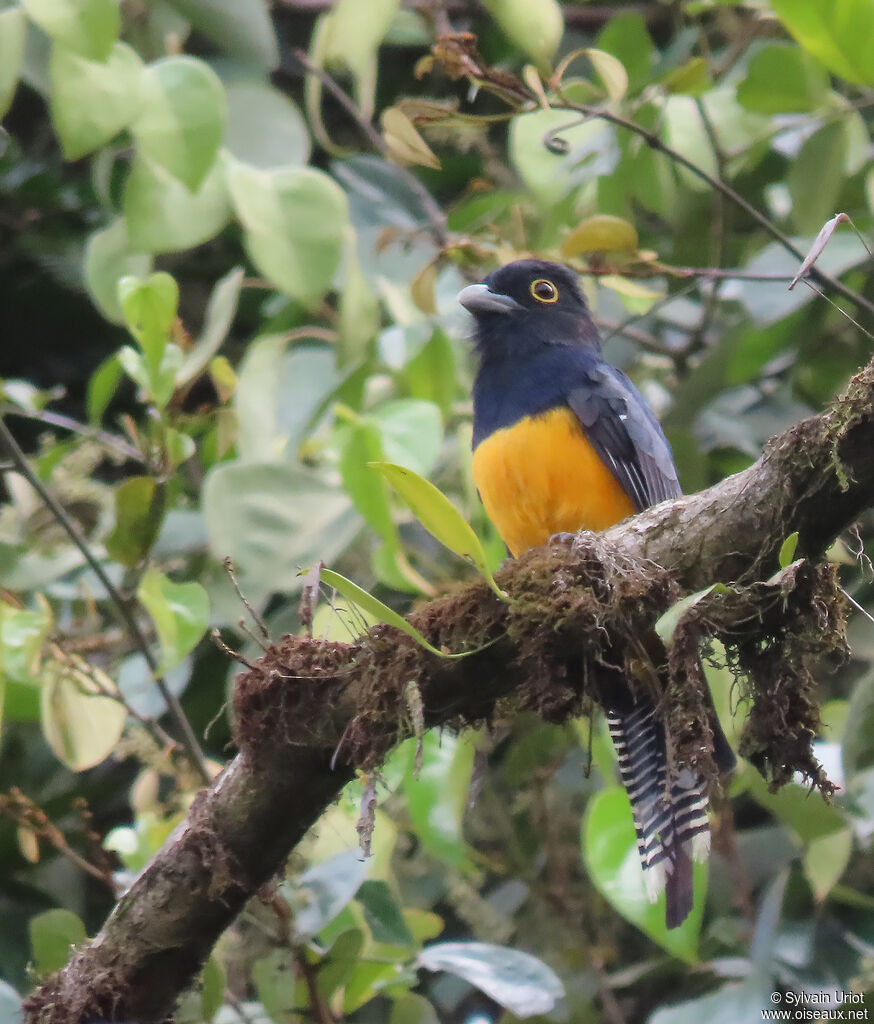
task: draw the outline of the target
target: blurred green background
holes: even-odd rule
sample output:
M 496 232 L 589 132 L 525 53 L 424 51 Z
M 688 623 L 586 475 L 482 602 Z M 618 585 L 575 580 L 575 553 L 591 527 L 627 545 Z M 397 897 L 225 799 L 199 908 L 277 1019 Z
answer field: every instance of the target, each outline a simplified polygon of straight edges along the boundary
M 768 438 L 828 402 L 871 353 L 872 310 L 791 280 L 804 252 L 839 210 L 870 240 L 874 207 L 874 0 L 768 0 L 586 4 L 528 0 L 0 0 L 0 409 L 29 459 L 33 479 L 0 464 L 0 1024 L 18 1021 L 20 996 L 67 960 L 70 944 L 96 932 L 123 887 L 184 815 L 199 780 L 164 741 L 180 731 L 152 677 L 156 666 L 180 702 L 213 772 L 233 754 L 227 701 L 236 667 L 208 638 L 211 628 L 250 660 L 261 652 L 222 563 L 230 555 L 242 590 L 275 637 L 299 630 L 300 571 L 321 559 L 399 612 L 474 573 L 435 542 L 366 462 L 395 461 L 434 481 L 475 528 L 492 569 L 506 556 L 477 499 L 470 472 L 471 356 L 456 291 L 505 261 L 529 254 L 566 260 L 579 270 L 610 359 L 630 373 L 665 424 L 687 492 L 750 465 Z M 841 792 L 830 806 L 796 782 L 775 793 L 744 763 L 714 811 L 714 851 L 692 919 L 672 934 L 642 894 L 630 816 L 603 721 L 555 728 L 531 716 L 496 722 L 490 735 L 427 735 L 418 774 L 414 740 L 398 748 L 378 778 L 374 857 L 361 860 L 355 830 L 364 779 L 353 783 L 291 859 L 281 894 L 293 909 L 294 941 L 281 942 L 273 910 L 255 903 L 222 939 L 178 1021 L 473 1023 L 519 1020 L 670 1024 L 759 1021 L 773 990 L 867 992 L 874 984 L 874 651 L 868 518 L 830 550 L 858 610 L 850 621 L 851 661 L 822 667 L 823 726 L 816 750 Z M 874 302 L 874 262 L 857 232 L 837 224 L 816 264 Z M 128 595 L 154 665 L 119 621 L 106 587 L 33 488 L 48 485 L 113 585 Z M 335 640 L 357 635 L 366 617 L 325 587 L 313 629 Z M 715 650 L 708 680 L 732 736 L 745 711 Z M 614 122 L 557 109 L 566 101 L 608 110 Z M 729 195 L 678 162 L 676 154 L 734 190 Z

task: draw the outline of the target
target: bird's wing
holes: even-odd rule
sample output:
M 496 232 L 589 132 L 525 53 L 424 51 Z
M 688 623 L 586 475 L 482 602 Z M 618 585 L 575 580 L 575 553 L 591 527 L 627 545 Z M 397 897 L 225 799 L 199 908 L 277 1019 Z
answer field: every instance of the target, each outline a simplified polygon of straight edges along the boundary
M 604 362 L 587 370 L 585 384 L 572 388 L 567 395 L 567 403 L 576 415 L 590 442 L 639 511 L 682 493 L 669 445 L 655 417 L 643 398 L 626 376 Z

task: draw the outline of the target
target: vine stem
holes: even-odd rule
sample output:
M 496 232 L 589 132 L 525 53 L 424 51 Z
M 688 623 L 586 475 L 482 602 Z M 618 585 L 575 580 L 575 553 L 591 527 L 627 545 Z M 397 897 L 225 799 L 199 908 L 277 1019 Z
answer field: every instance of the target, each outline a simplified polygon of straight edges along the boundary
M 158 663 L 127 601 L 108 575 L 102 564 L 90 549 L 82 532 L 60 503 L 45 486 L 33 470 L 2 417 L 0 415 L 0 437 L 15 467 L 35 490 L 55 519 L 81 553 L 104 587 L 113 605 L 146 661 L 169 712 L 180 734 L 180 740 L 191 764 L 206 785 L 212 783 L 205 758 L 182 706 L 162 675 L 158 674 Z

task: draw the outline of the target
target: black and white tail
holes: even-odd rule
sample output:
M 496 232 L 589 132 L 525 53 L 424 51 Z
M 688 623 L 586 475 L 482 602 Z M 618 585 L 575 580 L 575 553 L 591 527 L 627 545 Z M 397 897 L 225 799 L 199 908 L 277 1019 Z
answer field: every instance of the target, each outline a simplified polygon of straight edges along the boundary
M 651 702 L 641 699 L 626 710 L 607 710 L 607 721 L 617 754 L 621 778 L 631 803 L 646 888 L 650 901 L 655 902 L 663 888 L 666 893 L 666 923 L 668 928 L 678 927 L 688 915 L 693 905 L 693 860 L 706 860 L 710 847 L 710 832 L 707 811 L 708 802 L 705 781 L 689 769 L 668 773 L 664 728 Z

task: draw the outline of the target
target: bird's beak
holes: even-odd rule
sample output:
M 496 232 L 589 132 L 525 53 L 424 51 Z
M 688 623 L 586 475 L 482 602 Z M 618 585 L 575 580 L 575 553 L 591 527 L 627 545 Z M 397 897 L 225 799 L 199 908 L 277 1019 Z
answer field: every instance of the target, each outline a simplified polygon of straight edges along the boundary
M 458 294 L 457 301 L 471 313 L 508 313 L 525 308 L 508 295 L 493 292 L 484 284 L 473 284 L 466 287 Z

